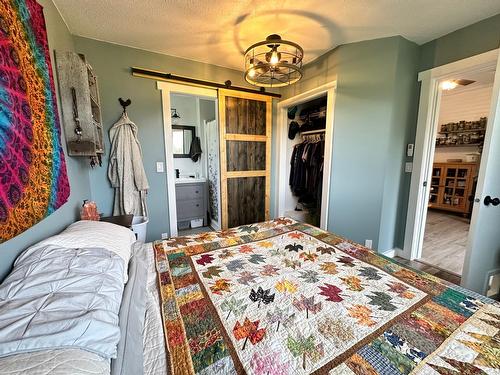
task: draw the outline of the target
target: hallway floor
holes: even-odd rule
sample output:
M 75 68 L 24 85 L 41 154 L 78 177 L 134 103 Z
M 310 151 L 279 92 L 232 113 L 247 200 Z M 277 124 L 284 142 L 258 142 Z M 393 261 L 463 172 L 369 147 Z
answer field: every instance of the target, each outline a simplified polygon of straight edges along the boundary
M 213 229 L 212 228 L 208 226 L 203 226 L 205 227 L 192 228 L 178 231 L 178 236 L 184 236 L 193 235 L 201 233 L 213 231 Z
M 394 260 L 400 263 L 408 266 L 413 269 L 428 273 L 430 274 L 457 285 L 460 285 L 461 281 L 461 277 L 455 274 L 439 268 L 434 267 L 416 260 L 411 261 L 406 259 L 395 256 Z
M 465 255 L 466 245 L 470 220 L 457 215 L 450 214 L 440 211 L 428 210 L 422 253 L 422 257 L 419 260 L 433 266 L 449 271 L 461 276 Z

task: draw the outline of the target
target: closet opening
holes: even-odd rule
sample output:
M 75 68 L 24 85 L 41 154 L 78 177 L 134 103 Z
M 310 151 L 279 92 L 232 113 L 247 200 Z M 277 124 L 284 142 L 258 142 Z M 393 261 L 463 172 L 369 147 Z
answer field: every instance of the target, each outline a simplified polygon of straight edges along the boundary
M 289 188 L 285 200 L 285 216 L 316 226 L 320 225 L 324 157 L 326 122 L 326 109 L 327 99 L 326 95 L 296 106 L 288 107 L 288 126 L 289 130 L 287 146 L 287 156 L 290 161 L 288 175 Z
M 326 229 L 328 221 L 328 206 L 330 190 L 330 181 L 333 129 L 333 118 L 335 82 L 317 89 L 283 101 L 278 104 L 279 126 L 279 186 L 276 212 L 277 216 L 286 216 L 302 222 Z

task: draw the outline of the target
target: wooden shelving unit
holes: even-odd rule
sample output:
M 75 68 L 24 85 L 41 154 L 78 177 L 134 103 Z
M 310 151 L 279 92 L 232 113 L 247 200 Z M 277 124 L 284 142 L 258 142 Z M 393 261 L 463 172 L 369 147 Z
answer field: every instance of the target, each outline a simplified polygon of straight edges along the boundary
M 476 121 L 461 121 L 456 123 L 442 124 L 438 133 L 441 137 L 436 137 L 436 148 L 447 147 L 471 147 L 476 146 L 480 148 L 482 147 L 484 140 L 484 136 L 486 131 L 487 119 L 485 116 Z
M 102 119 L 102 114 L 97 77 L 83 55 L 68 51 L 56 52 L 57 73 L 61 98 L 63 121 L 67 146 L 67 154 L 71 156 L 81 156 L 97 158 L 104 154 L 104 133 Z
M 433 166 L 430 184 L 429 207 L 468 215 L 470 211 L 470 207 L 472 203 L 473 186 L 474 180 L 477 174 L 477 163 L 434 163 Z

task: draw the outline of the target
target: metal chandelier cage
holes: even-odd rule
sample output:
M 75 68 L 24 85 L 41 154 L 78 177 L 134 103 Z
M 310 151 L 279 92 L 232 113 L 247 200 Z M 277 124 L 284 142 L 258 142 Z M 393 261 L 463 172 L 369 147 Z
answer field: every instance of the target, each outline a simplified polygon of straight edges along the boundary
M 290 85 L 300 80 L 303 74 L 302 67 L 303 56 L 304 54 L 302 47 L 293 42 L 284 40 L 277 34 L 273 34 L 268 36 L 265 40 L 254 44 L 245 51 L 245 80 L 252 85 L 263 87 L 281 87 Z

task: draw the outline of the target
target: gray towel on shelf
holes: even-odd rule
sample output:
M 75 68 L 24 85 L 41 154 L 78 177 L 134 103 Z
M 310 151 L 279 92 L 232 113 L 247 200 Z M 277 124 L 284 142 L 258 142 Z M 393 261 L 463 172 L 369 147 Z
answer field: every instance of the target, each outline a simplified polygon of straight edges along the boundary
M 194 137 L 191 143 L 190 150 L 189 154 L 192 161 L 197 162 L 200 157 L 202 153 L 202 151 L 199 137 Z

